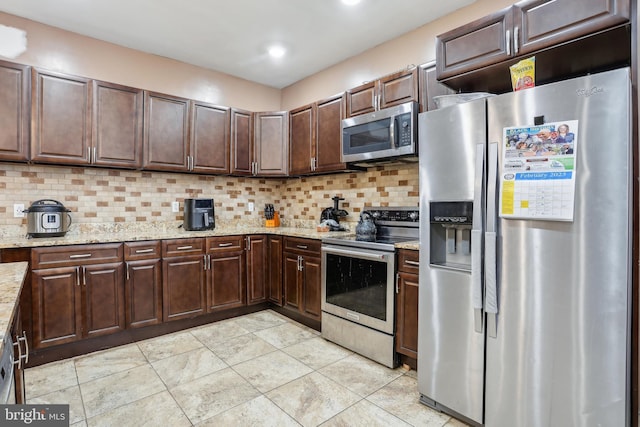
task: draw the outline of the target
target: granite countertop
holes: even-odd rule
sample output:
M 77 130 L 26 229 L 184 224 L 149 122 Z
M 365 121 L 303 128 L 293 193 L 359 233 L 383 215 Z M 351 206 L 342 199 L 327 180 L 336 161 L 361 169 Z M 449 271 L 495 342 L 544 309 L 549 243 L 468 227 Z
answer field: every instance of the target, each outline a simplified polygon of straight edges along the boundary
M 137 241 L 188 238 L 253 234 L 271 234 L 316 239 L 320 240 L 329 236 L 341 236 L 353 234 L 352 232 L 319 232 L 314 228 L 282 227 L 262 227 L 243 226 L 239 227 L 218 227 L 214 230 L 198 231 L 187 231 L 181 228 L 177 228 L 154 230 L 128 231 L 114 232 L 102 232 L 67 234 L 61 237 L 30 238 L 24 237 L 8 237 L 0 238 L 0 249 L 56 246 L 67 245 Z
M 18 305 L 20 292 L 27 272 L 28 266 L 28 262 L 15 262 L 13 263 L 0 263 L 0 333 L 2 334 L 0 338 L 0 354 L 2 354 L 5 336 L 10 333 L 11 324 Z
M 420 248 L 420 244 L 419 240 L 415 240 L 417 241 L 409 241 L 400 243 L 396 243 L 394 246 L 399 249 L 419 250 Z

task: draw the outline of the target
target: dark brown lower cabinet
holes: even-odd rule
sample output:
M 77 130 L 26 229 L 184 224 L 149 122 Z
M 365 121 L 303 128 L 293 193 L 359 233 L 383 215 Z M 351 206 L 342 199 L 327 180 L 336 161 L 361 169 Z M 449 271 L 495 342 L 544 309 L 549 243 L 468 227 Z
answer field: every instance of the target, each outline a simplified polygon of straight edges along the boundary
M 142 242 L 131 242 L 125 243 L 125 288 L 126 328 L 135 328 L 162 323 L 162 266 L 160 241 L 144 241 Z
M 419 252 L 411 250 L 400 250 L 398 256 L 399 266 L 398 268 L 396 304 L 396 352 L 417 359 L 418 331 L 418 303 L 419 281 Z
M 269 267 L 269 237 L 266 235 L 246 235 L 247 273 L 247 304 L 250 305 L 267 301 L 267 286 L 269 279 L 268 271 Z
M 272 303 L 282 307 L 283 304 L 283 236 L 271 235 L 268 240 L 268 300 Z
M 231 236 L 227 237 L 213 237 L 207 238 L 207 254 L 208 258 L 207 277 L 208 311 L 215 311 L 238 307 L 246 305 L 246 294 L 245 267 L 246 261 L 243 236 Z
M 114 244 L 63 246 L 33 249 L 31 254 L 32 282 L 33 347 L 38 348 L 73 342 L 80 339 L 109 334 L 121 331 L 125 329 L 124 300 L 124 271 L 122 259 L 122 243 Z
M 283 256 L 283 267 L 284 301 L 285 307 L 296 310 L 301 314 L 310 319 L 319 321 L 321 317 L 321 256 L 320 249 L 321 242 L 317 240 L 289 237 L 285 237 L 285 242 Z
M 163 309 L 163 321 L 168 321 L 194 317 L 205 313 L 206 309 L 205 287 L 206 271 L 206 257 L 204 251 L 206 239 L 200 238 L 193 239 L 179 239 L 162 241 Z

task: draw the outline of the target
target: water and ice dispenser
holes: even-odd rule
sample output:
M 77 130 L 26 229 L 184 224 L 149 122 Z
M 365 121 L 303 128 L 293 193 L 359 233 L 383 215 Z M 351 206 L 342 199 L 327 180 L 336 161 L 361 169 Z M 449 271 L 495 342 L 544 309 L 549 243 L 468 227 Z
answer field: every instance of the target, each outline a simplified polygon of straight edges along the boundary
M 472 224 L 473 202 L 469 201 L 459 202 L 430 202 L 430 264 L 447 268 L 466 270 L 471 270 L 471 234 Z

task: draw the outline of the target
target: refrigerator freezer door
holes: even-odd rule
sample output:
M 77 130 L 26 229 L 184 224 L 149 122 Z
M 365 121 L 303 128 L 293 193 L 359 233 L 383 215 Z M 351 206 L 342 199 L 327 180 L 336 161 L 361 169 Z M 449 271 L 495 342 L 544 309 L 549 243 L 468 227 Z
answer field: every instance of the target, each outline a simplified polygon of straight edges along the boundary
M 499 142 L 499 163 L 505 146 L 502 136 L 504 126 L 533 126 L 534 117 L 544 116 L 544 123 L 579 120 L 575 168 L 576 179 L 573 222 L 497 219 L 497 249 L 498 301 L 496 337 L 487 336 L 485 425 L 489 427 L 504 426 L 628 426 L 629 401 L 630 267 L 631 207 L 630 82 L 629 69 L 620 69 L 503 95 L 488 100 L 489 142 Z M 496 200 L 488 197 L 489 209 L 497 207 Z
M 473 284 L 482 281 L 481 272 L 471 272 L 472 268 L 481 268 L 479 253 L 470 254 L 468 265 L 460 264 L 463 254 L 448 251 L 468 252 L 468 247 L 473 252 L 481 248 L 475 239 L 481 238 L 484 204 L 482 193 L 484 188 L 482 167 L 486 143 L 486 100 L 479 100 L 424 113 L 419 115 L 421 218 L 421 230 L 419 314 L 419 355 L 418 386 L 424 402 L 445 410 L 455 412 L 481 424 L 483 415 L 484 347 L 483 315 L 478 316 L 480 324 L 475 323 L 474 315 L 482 305 L 482 291 L 474 290 Z M 430 202 L 472 202 L 475 215 L 470 231 L 455 224 L 457 216 L 453 215 L 451 224 L 431 224 Z M 436 254 L 431 242 L 439 232 L 441 238 L 439 247 L 443 256 Z M 447 244 L 447 236 L 461 236 L 464 245 Z M 443 259 L 450 256 L 455 262 L 448 263 Z M 463 241 L 471 235 L 471 243 Z

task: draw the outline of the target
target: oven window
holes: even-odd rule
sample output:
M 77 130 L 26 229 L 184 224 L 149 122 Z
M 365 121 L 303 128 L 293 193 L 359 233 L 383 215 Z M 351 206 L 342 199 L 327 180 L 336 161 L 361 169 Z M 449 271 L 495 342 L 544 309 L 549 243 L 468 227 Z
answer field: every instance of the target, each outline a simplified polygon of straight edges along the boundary
M 355 313 L 363 314 L 386 322 L 387 304 L 387 272 L 388 266 L 386 262 L 367 260 L 328 253 L 326 269 L 326 302 L 343 308 Z

